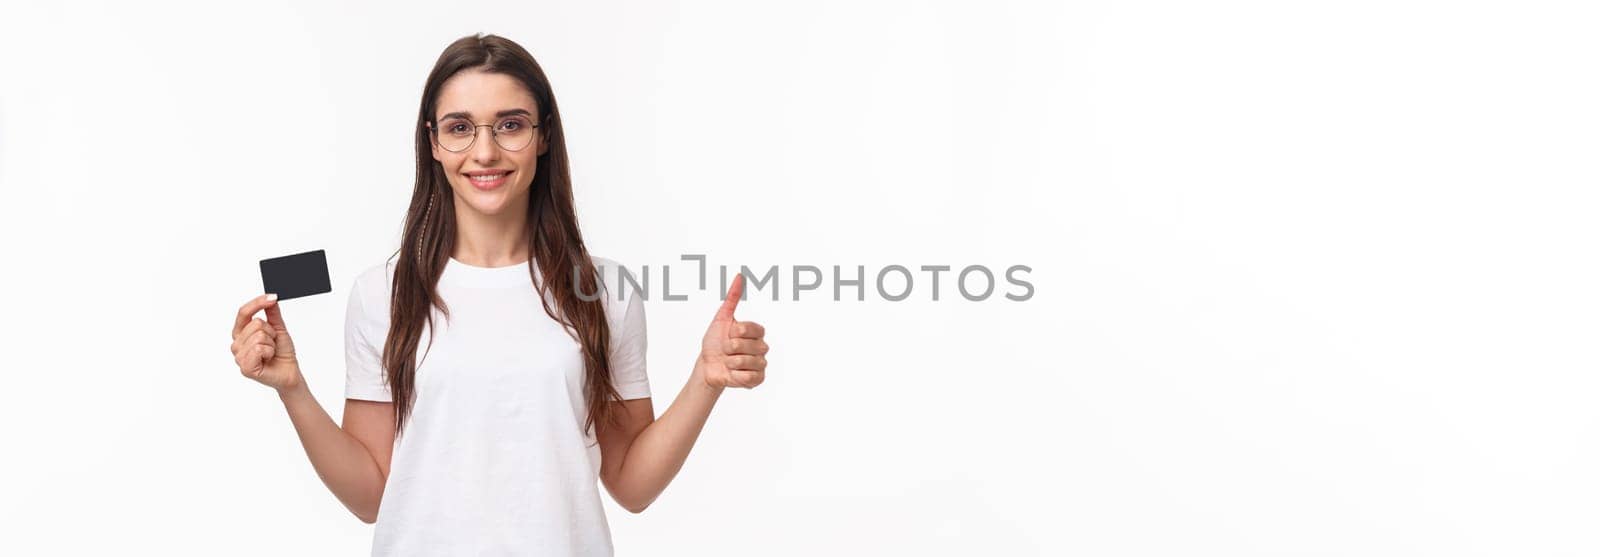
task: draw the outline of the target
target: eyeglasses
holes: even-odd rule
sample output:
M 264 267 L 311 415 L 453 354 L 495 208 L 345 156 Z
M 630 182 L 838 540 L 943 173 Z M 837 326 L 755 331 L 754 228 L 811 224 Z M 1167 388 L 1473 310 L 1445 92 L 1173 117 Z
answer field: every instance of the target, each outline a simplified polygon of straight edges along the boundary
M 475 124 L 465 118 L 453 117 L 439 121 L 437 129 L 432 122 L 428 124 L 429 130 L 438 145 L 450 152 L 462 152 L 471 148 L 477 137 L 477 127 L 489 127 L 496 143 L 506 151 L 519 151 L 525 148 L 531 143 L 538 125 L 523 115 L 514 115 L 501 118 L 493 124 Z

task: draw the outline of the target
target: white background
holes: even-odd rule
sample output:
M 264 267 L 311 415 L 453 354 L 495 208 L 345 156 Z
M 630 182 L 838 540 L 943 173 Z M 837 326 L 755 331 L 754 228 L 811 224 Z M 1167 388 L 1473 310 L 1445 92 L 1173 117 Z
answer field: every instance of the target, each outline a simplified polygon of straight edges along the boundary
M 594 252 L 636 266 L 673 264 L 681 253 L 708 253 L 712 265 L 1031 265 L 1032 300 L 965 302 L 945 283 L 937 303 L 923 282 L 909 301 L 750 300 L 738 316 L 766 323 L 774 349 L 766 385 L 724 395 L 681 475 L 643 515 L 607 506 L 619 555 L 1593 555 L 1600 552 L 1600 378 L 1597 374 L 1600 103 L 1600 18 L 1587 2 L 1158 2 L 927 4 L 555 3 L 523 2 L 413 5 L 38 3 L 0 7 L 0 232 L 4 310 L 0 325 L 0 554 L 366 555 L 372 530 L 345 511 L 315 476 L 275 395 L 239 374 L 228 350 L 234 310 L 261 290 L 258 259 L 326 248 L 335 291 L 284 303 L 312 390 L 335 417 L 342 411 L 342 318 L 350 281 L 394 251 L 413 176 L 412 127 L 425 74 L 450 40 L 481 30 L 523 43 L 551 76 L 567 127 L 582 226 Z M 682 384 L 717 295 L 696 291 L 688 302 L 649 302 L 650 367 L 658 412 Z

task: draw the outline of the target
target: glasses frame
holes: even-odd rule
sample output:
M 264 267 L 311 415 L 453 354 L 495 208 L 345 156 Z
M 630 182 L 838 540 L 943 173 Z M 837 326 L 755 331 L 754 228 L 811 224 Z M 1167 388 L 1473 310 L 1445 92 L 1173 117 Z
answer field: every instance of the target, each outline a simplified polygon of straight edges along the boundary
M 510 149 L 500 142 L 498 133 L 493 124 L 474 124 L 472 139 L 462 148 L 458 150 L 453 150 L 443 145 L 439 140 L 436 119 L 425 123 L 430 136 L 435 145 L 451 153 L 463 153 L 468 151 L 474 146 L 479 135 L 478 128 L 489 127 L 491 132 L 492 141 L 501 149 L 510 152 L 518 152 L 531 146 L 534 141 L 530 137 L 528 143 L 516 149 Z M 530 123 L 529 128 L 535 132 L 541 127 L 540 123 Z M 547 118 L 548 114 L 545 118 L 541 118 L 541 122 Z

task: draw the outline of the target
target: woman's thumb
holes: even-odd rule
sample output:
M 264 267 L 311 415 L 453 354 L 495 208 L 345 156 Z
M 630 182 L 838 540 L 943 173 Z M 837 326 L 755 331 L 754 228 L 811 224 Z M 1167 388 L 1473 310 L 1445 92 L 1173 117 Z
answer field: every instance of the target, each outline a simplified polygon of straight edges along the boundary
M 266 306 L 265 311 L 268 324 L 275 330 L 274 341 L 276 354 L 293 356 L 294 352 L 294 346 L 281 313 L 278 303 L 275 301 Z
M 286 326 L 284 321 L 277 301 L 274 300 L 267 303 L 265 307 L 265 311 L 267 322 L 274 330 L 281 331 L 286 330 Z

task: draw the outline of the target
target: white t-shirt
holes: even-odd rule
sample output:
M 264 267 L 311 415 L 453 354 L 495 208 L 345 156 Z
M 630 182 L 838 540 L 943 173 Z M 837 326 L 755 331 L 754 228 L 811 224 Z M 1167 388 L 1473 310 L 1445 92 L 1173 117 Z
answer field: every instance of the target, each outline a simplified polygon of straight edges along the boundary
M 526 263 L 494 268 L 470 266 L 450 258 L 436 288 L 451 312 L 448 323 L 436 307 L 433 312 L 436 331 L 431 347 L 425 322 L 417 353 L 416 400 L 403 436 L 397 438 L 375 528 L 372 556 L 611 555 L 613 550 L 598 483 L 601 450 L 583 426 L 588 410 L 580 345 L 544 311 Z M 346 397 L 392 402 L 380 360 L 387 333 L 394 263 L 386 262 L 367 269 L 356 278 L 348 303 L 345 336 L 347 370 Z M 645 366 L 646 339 L 644 307 L 636 292 L 619 286 L 617 263 L 596 257 L 606 291 L 604 306 L 611 333 L 610 354 L 614 385 L 624 400 L 651 397 Z

